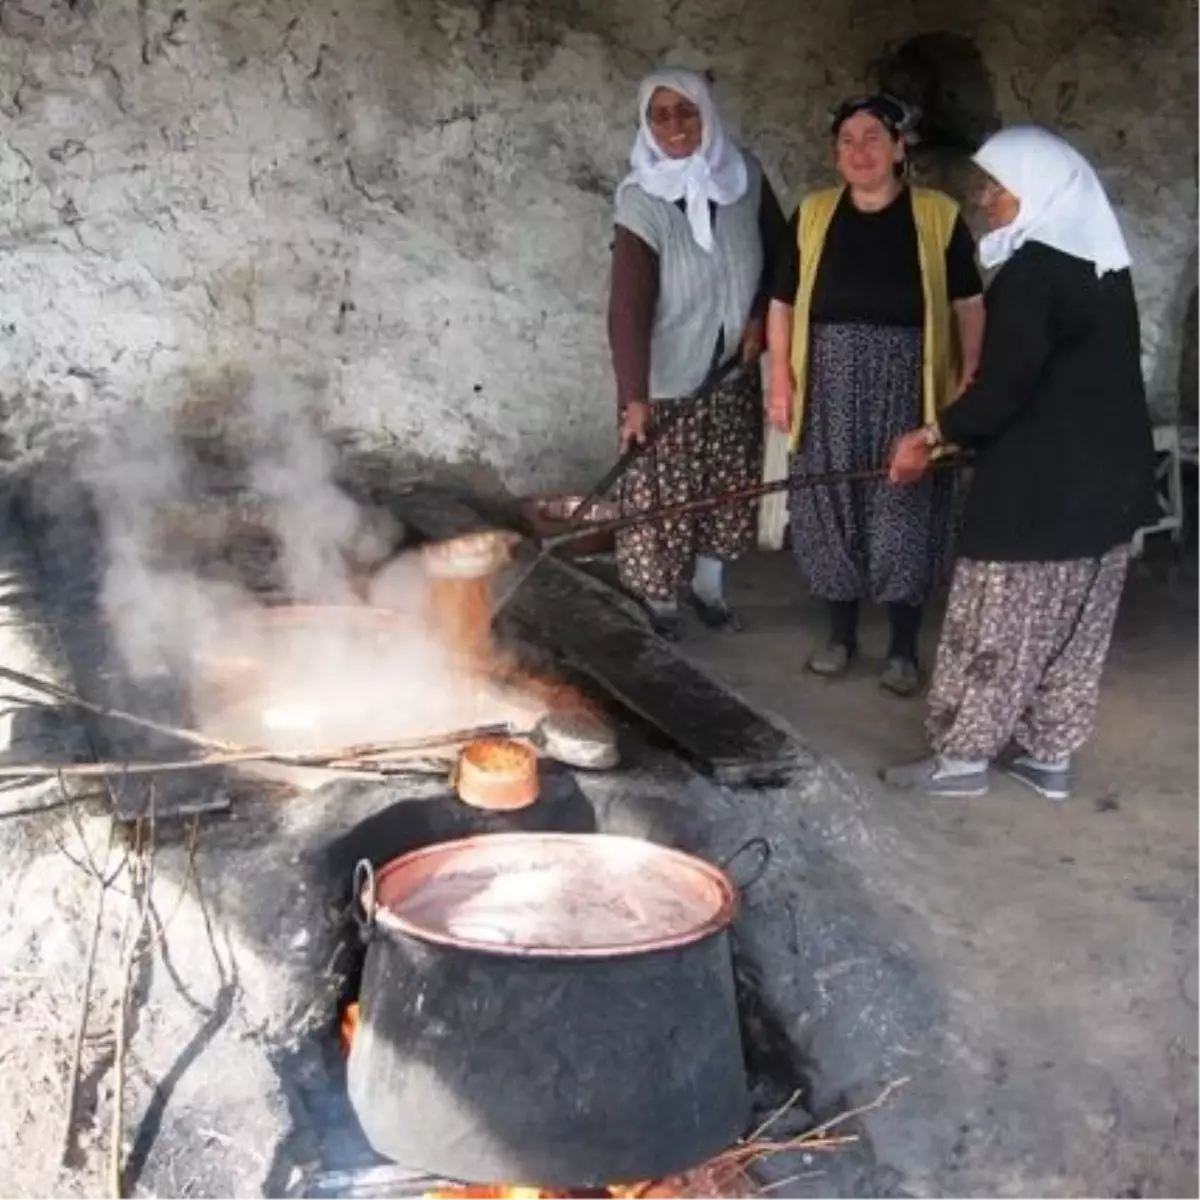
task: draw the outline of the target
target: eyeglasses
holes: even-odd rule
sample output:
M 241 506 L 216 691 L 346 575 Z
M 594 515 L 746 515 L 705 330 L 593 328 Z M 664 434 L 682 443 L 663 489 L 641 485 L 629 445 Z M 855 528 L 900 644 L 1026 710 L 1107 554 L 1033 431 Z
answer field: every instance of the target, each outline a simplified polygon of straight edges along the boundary
M 648 118 L 650 125 L 656 127 L 662 127 L 677 123 L 682 124 L 700 120 L 700 111 L 696 105 L 688 103 L 681 103 L 671 107 L 661 106 L 652 106 L 649 111 Z

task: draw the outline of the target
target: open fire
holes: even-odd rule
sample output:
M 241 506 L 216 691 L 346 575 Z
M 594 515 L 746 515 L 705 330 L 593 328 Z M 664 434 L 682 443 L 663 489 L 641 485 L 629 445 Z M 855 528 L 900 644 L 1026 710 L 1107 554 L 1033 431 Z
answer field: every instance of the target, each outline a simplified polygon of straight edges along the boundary
M 551 1190 L 522 1187 L 488 1186 L 439 1189 L 425 1193 L 426 1200 L 586 1200 L 590 1198 L 609 1197 L 630 1200 L 653 1197 L 672 1197 L 695 1194 L 668 1190 L 661 1184 L 648 1183 L 627 1187 L 614 1187 L 599 1189 Z
M 718 1159 L 672 1177 L 597 1188 L 552 1189 L 509 1185 L 470 1185 L 433 1189 L 423 1194 L 426 1200 L 588 1200 L 592 1198 L 610 1198 L 614 1200 L 673 1200 L 685 1197 L 695 1200 L 726 1200 L 758 1193 L 743 1171 Z

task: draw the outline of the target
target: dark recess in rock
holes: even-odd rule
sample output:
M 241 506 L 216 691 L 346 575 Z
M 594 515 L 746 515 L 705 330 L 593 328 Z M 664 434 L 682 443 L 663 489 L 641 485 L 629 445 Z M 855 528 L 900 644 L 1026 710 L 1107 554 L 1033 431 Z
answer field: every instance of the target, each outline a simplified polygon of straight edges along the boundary
M 937 32 L 915 36 L 884 56 L 876 67 L 880 87 L 921 108 L 921 118 L 918 128 L 921 145 L 928 150 L 968 154 L 1001 125 L 991 75 L 978 48 L 970 38 L 956 34 Z

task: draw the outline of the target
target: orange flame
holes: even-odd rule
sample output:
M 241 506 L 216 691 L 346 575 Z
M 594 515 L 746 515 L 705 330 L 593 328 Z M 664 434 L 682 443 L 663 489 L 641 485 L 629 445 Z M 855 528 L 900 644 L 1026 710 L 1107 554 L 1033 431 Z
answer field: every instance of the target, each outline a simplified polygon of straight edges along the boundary
M 663 1197 L 682 1197 L 688 1193 L 674 1190 L 669 1181 L 647 1181 L 633 1185 L 594 1189 L 581 1189 L 573 1192 L 498 1185 L 479 1185 L 437 1190 L 425 1193 L 425 1200 L 589 1200 L 593 1198 L 611 1198 L 615 1200 L 638 1200 Z
M 348 1057 L 355 1034 L 357 1030 L 359 1014 L 359 1006 L 357 1002 L 351 1002 L 345 1005 L 341 1013 L 339 1024 L 339 1042 L 343 1056 Z

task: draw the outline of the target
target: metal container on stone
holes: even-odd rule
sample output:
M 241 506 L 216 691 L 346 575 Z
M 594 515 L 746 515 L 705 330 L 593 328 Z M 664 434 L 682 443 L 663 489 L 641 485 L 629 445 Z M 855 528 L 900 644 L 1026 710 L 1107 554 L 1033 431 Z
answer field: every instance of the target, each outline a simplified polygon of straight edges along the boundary
M 382 1156 L 438 1176 L 471 1183 L 506 1182 L 547 1187 L 599 1187 L 671 1175 L 703 1162 L 743 1135 L 749 1111 L 728 932 L 739 905 L 737 889 L 725 872 L 691 856 L 640 839 L 596 834 L 504 833 L 424 848 L 383 865 L 376 874 L 362 862 L 354 880 L 367 947 L 359 997 L 359 1020 L 348 1064 L 349 1097 L 370 1144 Z

